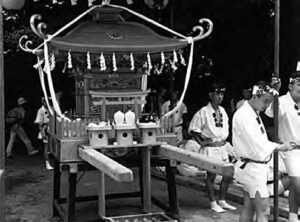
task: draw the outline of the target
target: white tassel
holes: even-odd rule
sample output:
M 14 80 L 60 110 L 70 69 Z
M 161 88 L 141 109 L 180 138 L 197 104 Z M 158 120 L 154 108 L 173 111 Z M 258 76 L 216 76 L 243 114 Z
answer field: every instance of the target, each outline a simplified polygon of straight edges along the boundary
M 182 54 L 182 52 L 179 52 L 181 64 L 184 66 L 186 66 L 186 62 Z
M 116 58 L 115 54 L 114 52 L 112 57 L 113 67 L 113 71 L 116 72 L 117 71 Z
M 173 50 L 173 62 L 176 63 L 178 62 L 178 59 L 177 54 L 175 50 Z
M 69 50 L 68 55 L 68 67 L 69 69 L 73 68 L 72 64 L 71 51 L 72 50 Z
M 103 54 L 104 53 L 101 53 L 100 58 L 100 69 L 101 71 L 105 71 L 107 67 L 106 66 L 105 58 Z
M 90 54 L 91 53 L 87 52 L 87 69 L 91 70 L 89 69 L 91 69 L 91 65 Z
M 148 68 L 150 74 L 150 70 L 152 69 L 151 57 L 149 52 L 148 51 L 147 56 Z
M 134 53 L 130 53 L 131 69 L 133 71 L 135 68 L 135 64 L 133 54 Z

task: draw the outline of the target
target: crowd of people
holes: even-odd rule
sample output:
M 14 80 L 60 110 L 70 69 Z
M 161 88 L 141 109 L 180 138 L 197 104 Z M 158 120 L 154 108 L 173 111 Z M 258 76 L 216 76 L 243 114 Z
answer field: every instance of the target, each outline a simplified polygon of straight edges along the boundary
M 220 81 L 212 81 L 207 94 L 209 101 L 207 105 L 203 107 L 194 114 L 192 120 L 187 124 L 186 115 L 188 111 L 186 105 L 182 104 L 174 115 L 173 122 L 178 144 L 183 144 L 184 149 L 195 152 L 223 161 L 233 163 L 235 167 L 234 178 L 222 177 L 220 184 L 220 189 L 218 201 L 214 193 L 214 185 L 217 174 L 207 172 L 205 181 L 211 210 L 218 213 L 222 213 L 227 209 L 236 211 L 236 207 L 226 202 L 226 195 L 230 182 L 234 179 L 243 187 L 244 195 L 244 205 L 240 217 L 240 222 L 253 221 L 263 222 L 268 221 L 269 209 L 269 196 L 271 195 L 270 180 L 273 176 L 272 154 L 278 150 L 281 158 L 280 170 L 282 167 L 289 177 L 282 178 L 278 188 L 283 191 L 289 189 L 289 222 L 298 222 L 298 211 L 300 204 L 300 157 L 300 72 L 296 72 L 291 75 L 287 93 L 279 98 L 279 141 L 274 142 L 269 139 L 265 125 L 260 115 L 264 113 L 272 119 L 274 107 L 273 99 L 281 87 L 280 79 L 273 78 L 271 82 L 259 81 L 250 89 L 246 87 L 243 91 L 243 99 L 236 104 L 236 110 L 231 121 L 222 105 L 226 88 Z M 16 136 L 19 136 L 26 146 L 29 155 L 34 155 L 39 152 L 35 149 L 22 126 L 26 113 L 25 109 L 26 101 L 23 97 L 17 100 L 17 107 L 13 108 L 5 118 L 10 130 L 10 138 L 6 151 L 6 156 L 11 159 L 13 146 Z M 47 132 L 49 120 L 49 112 L 43 97 L 41 107 L 37 112 L 35 123 L 39 129 L 38 138 L 43 142 L 46 167 L 50 171 L 52 168 L 48 160 Z M 175 91 L 166 102 L 160 97 L 160 115 L 162 116 L 170 110 L 172 101 L 176 104 L 178 100 L 178 91 Z M 177 166 L 180 170 L 198 172 L 203 170 L 182 163 Z M 231 128 L 232 134 L 230 140 L 228 139 Z
M 221 106 L 226 88 L 219 81 L 213 81 L 208 91 L 209 103 L 196 112 L 188 125 L 188 136 L 184 145 L 184 149 L 206 155 L 222 161 L 234 163 L 235 167 L 234 179 L 243 187 L 244 195 L 244 205 L 240 217 L 240 222 L 253 221 L 263 222 L 268 221 L 269 209 L 269 196 L 273 194 L 273 155 L 274 151 L 279 151 L 279 167 L 281 175 L 279 183 L 279 193 L 289 189 L 289 222 L 298 222 L 298 211 L 300 204 L 300 163 L 300 133 L 300 72 L 296 72 L 291 75 L 287 94 L 279 97 L 279 142 L 271 141 L 261 116 L 262 114 L 273 118 L 274 96 L 278 94 L 281 84 L 279 79 L 274 78 L 268 83 L 264 81 L 259 81 L 250 88 L 243 89 L 243 98 L 236 105 L 236 109 L 231 122 L 224 108 Z M 220 184 L 219 200 L 217 203 L 214 192 L 215 173 L 206 172 L 206 186 L 210 203 L 210 210 L 220 213 L 227 209 L 232 210 L 237 209 L 225 201 L 227 189 L 232 178 L 223 177 Z M 179 171 L 187 175 L 195 175 L 202 170 L 182 163 L 177 166 Z M 184 112 L 177 112 L 174 120 L 179 120 L 180 125 L 187 125 L 181 121 L 186 118 L 181 117 L 188 112 L 184 104 Z M 177 131 L 178 141 L 182 140 L 182 132 Z M 228 140 L 230 127 L 232 130 L 232 139 Z M 170 102 L 166 102 L 162 107 L 169 106 Z M 232 146 L 228 141 L 232 141 Z
M 45 165 L 47 170 L 51 170 L 53 169 L 49 162 L 48 156 L 49 152 L 48 139 L 49 115 L 49 111 L 44 97 L 42 97 L 41 102 L 42 106 L 38 109 L 34 123 L 38 126 L 39 132 L 37 138 L 42 148 L 38 149 L 35 149 L 31 140 L 25 131 L 24 126 L 23 128 L 23 123 L 26 117 L 26 111 L 27 101 L 23 97 L 19 97 L 17 101 L 17 106 L 11 109 L 6 116 L 6 125 L 9 130 L 9 141 L 6 150 L 6 158 L 13 158 L 13 149 L 16 139 L 17 135 L 25 145 L 27 149 L 29 157 L 30 156 L 38 154 L 40 149 L 44 151 Z

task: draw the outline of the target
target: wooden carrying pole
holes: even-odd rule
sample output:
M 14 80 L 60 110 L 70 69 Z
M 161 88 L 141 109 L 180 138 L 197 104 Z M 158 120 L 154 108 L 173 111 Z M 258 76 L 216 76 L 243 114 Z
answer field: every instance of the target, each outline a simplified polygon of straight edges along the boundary
M 233 177 L 234 171 L 234 165 L 220 160 L 216 160 L 213 158 L 206 156 L 190 151 L 186 150 L 170 145 L 166 144 L 162 144 L 157 150 L 157 154 L 164 157 L 177 161 L 191 165 L 207 171 L 210 172 L 230 177 Z
M 275 11 L 274 32 L 274 77 L 279 78 L 280 58 L 280 0 L 275 0 Z M 278 152 L 275 152 L 274 155 L 274 165 L 273 163 L 274 169 L 274 201 L 273 206 L 274 204 L 273 213 L 273 221 L 278 221 L 279 214 L 278 201 L 278 181 L 279 177 L 278 172 Z M 276 95 L 274 99 L 274 139 L 277 143 L 278 141 L 278 132 L 279 126 L 278 128 L 279 110 L 279 104 L 278 95 Z
M 4 115 L 5 111 L 4 106 L 4 72 L 3 51 L 4 50 L 3 43 L 3 26 L 2 5 L 2 0 L 0 0 L 0 169 L 1 173 L 0 180 L 0 221 L 5 221 L 4 212 L 4 196 L 5 198 L 4 180 L 5 176 L 3 174 L 5 166 L 5 126 Z

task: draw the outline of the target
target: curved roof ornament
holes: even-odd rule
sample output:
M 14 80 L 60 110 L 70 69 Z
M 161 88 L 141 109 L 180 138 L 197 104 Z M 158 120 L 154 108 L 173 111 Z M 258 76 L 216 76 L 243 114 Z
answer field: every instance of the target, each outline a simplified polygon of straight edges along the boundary
M 193 37 L 195 42 L 196 41 L 201 40 L 207 37 L 211 34 L 213 29 L 213 25 L 212 21 L 206 18 L 203 18 L 199 20 L 200 25 L 201 24 L 205 24 L 206 22 L 208 29 L 207 27 L 207 31 L 204 30 L 202 26 L 199 25 L 194 27 L 193 28 L 194 33 L 195 31 L 199 31 L 199 34 L 195 37 Z

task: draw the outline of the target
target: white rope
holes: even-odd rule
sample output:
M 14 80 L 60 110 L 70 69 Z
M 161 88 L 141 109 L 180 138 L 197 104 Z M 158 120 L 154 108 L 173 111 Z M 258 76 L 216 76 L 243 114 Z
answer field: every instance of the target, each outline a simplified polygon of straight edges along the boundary
M 56 98 L 56 95 L 54 89 L 53 84 L 50 67 L 49 60 L 48 50 L 48 46 L 45 39 L 44 46 L 44 54 L 45 70 L 47 77 L 48 81 L 48 85 L 50 93 L 52 99 L 53 107 L 58 116 L 62 116 L 62 113 Z
M 194 47 L 194 43 L 195 42 L 191 41 L 190 48 L 190 52 L 188 66 L 187 68 L 185 82 L 183 91 L 181 95 L 180 99 L 177 104 L 172 110 L 165 114 L 162 118 L 164 118 L 168 117 L 177 111 L 180 107 L 183 102 L 189 82 L 191 74 L 192 67 L 193 61 Z
M 46 89 L 44 77 L 44 73 L 43 71 L 42 64 L 40 56 L 37 56 L 38 63 L 34 66 L 36 69 L 37 67 L 37 69 L 39 73 L 39 77 L 41 84 L 42 89 L 46 103 L 48 109 L 51 115 L 53 116 L 53 110 L 51 106 L 50 105 L 47 92 Z

